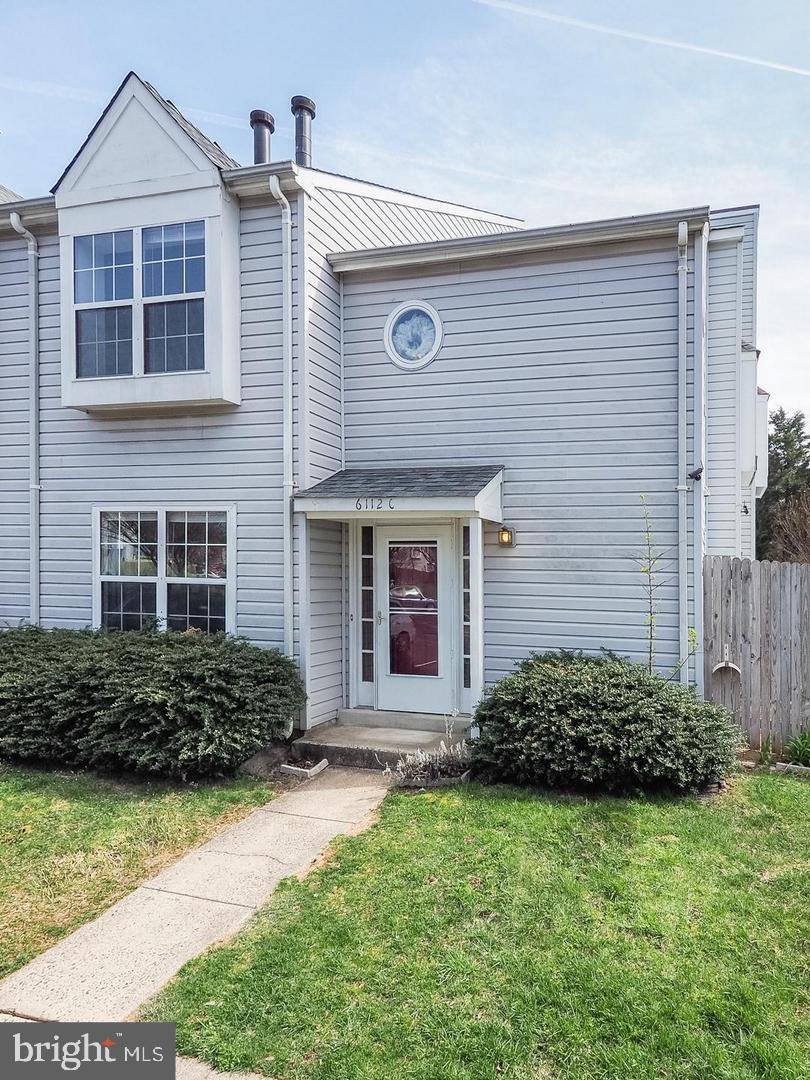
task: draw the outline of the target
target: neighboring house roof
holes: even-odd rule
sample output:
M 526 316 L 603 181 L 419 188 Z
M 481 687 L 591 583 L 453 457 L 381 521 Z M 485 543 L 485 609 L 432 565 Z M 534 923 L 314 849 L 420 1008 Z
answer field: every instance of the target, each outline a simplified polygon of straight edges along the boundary
M 0 183 L 0 203 L 7 203 L 21 201 L 22 197 Z
M 206 136 L 182 114 L 172 102 L 162 97 L 154 87 L 143 79 L 135 71 L 130 71 L 122 81 L 84 140 L 51 189 L 52 194 L 56 192 L 65 177 L 79 157 L 102 122 L 130 78 L 136 78 L 218 169 L 240 168 L 239 163 L 224 152 L 221 147 Z
M 296 498 L 344 498 L 358 495 L 398 497 L 456 497 L 475 496 L 504 469 L 502 465 L 484 465 L 480 466 L 445 467 L 424 467 L 361 469 L 348 469 L 342 470 L 313 486 L 297 493 Z

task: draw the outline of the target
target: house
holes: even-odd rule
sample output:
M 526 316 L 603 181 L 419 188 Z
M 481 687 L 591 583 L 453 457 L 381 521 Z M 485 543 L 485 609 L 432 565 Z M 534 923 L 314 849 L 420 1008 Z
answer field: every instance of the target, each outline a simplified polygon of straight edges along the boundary
M 529 230 L 512 218 L 319 170 L 312 163 L 314 103 L 295 97 L 296 162 L 271 160 L 272 116 L 252 113 L 255 162 L 241 167 L 148 84 L 130 73 L 48 196 L 0 204 L 0 436 L 3 444 L 0 623 L 131 628 L 155 619 L 172 629 L 226 630 L 298 658 L 309 696 L 303 729 L 334 720 L 344 709 L 468 714 L 483 689 L 535 649 L 608 647 L 641 660 L 646 650 L 645 596 L 638 562 L 643 536 L 640 497 L 645 496 L 658 548 L 668 551 L 658 601 L 658 662 L 669 669 L 689 654 L 690 628 L 701 638 L 703 554 L 753 555 L 756 502 L 766 484 L 767 397 L 757 393 L 756 292 L 757 206 L 714 211 L 707 206 Z M 702 665 L 693 655 L 679 675 L 700 685 Z

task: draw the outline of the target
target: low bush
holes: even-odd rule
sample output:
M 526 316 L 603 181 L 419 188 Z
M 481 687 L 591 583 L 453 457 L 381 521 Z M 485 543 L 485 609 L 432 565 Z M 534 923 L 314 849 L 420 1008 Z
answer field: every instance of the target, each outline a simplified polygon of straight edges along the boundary
M 274 738 L 283 736 L 306 696 L 295 664 L 275 651 L 260 649 L 240 639 L 191 633 L 125 632 L 46 630 L 27 627 L 0 632 L 0 755 L 21 760 L 35 760 L 186 778 L 227 773 Z
M 733 767 L 740 739 L 731 716 L 722 707 L 699 700 L 692 690 L 648 672 L 646 668 L 611 655 L 592 657 L 561 652 L 534 656 L 518 664 L 517 669 L 487 691 L 475 714 L 482 735 L 472 748 L 477 769 L 496 777 L 531 784 L 623 791 L 635 789 L 685 791 L 696 790 L 723 778 Z
M 790 739 L 785 748 L 785 757 L 788 762 L 806 767 L 810 767 L 810 730 L 801 733 Z

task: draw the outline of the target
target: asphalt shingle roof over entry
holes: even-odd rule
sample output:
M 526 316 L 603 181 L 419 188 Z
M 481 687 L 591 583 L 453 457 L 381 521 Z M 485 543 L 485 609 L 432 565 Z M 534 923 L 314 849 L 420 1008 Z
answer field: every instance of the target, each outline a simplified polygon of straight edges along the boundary
M 504 469 L 502 465 L 483 465 L 455 467 L 420 467 L 342 470 L 306 490 L 298 492 L 296 497 L 317 498 L 342 498 L 363 496 L 412 497 L 454 497 L 475 496 Z

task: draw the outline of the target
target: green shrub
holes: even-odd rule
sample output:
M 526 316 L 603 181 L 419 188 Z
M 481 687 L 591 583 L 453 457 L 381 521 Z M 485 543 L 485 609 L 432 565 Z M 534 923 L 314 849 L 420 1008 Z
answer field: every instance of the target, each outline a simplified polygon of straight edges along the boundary
M 810 767 L 810 729 L 790 739 L 785 748 L 785 752 L 786 760 L 790 763 Z
M 191 633 L 126 632 L 46 630 L 26 627 L 0 633 L 0 754 L 11 758 L 56 762 L 186 778 L 228 772 L 274 738 L 281 737 L 306 698 L 295 663 L 275 651 L 260 649 L 240 639 Z
M 646 668 L 611 655 L 593 658 L 567 652 L 531 656 L 485 694 L 475 714 L 482 733 L 472 749 L 477 768 L 495 777 L 539 785 L 585 787 L 594 790 L 617 791 L 638 789 L 683 791 L 696 790 L 725 776 L 732 769 L 740 740 L 730 714 L 720 706 L 700 701 L 692 690 L 649 673 Z

